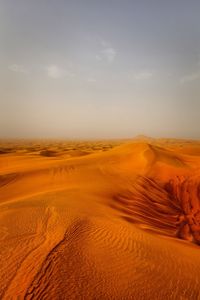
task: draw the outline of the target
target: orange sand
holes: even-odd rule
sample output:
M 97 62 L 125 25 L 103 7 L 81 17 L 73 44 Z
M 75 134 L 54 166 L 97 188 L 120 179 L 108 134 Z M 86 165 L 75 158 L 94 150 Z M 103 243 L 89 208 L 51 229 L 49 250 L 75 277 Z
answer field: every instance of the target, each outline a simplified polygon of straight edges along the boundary
M 194 141 L 160 140 L 144 139 L 125 142 L 120 141 L 84 142 L 70 142 L 2 141 L 0 148 L 0 299 L 154 299 L 200 299 L 200 143 Z

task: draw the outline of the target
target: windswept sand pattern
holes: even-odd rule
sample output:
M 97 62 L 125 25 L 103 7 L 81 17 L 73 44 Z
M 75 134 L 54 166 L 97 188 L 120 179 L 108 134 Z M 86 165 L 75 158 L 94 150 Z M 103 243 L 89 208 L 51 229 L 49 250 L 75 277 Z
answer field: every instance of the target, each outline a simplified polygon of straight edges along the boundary
M 11 174 L 1 175 L 0 176 L 0 188 L 9 184 L 12 183 L 17 180 L 18 177 L 19 179 L 19 174 L 15 173 L 9 173 Z
M 174 200 L 178 203 L 181 209 L 181 213 L 178 219 L 178 234 L 177 232 L 178 237 L 192 241 L 200 245 L 200 177 L 194 177 L 194 176 L 190 178 L 176 177 L 176 179 L 173 179 L 167 184 L 166 189 Z
M 163 235 L 175 236 L 177 228 L 176 224 L 179 213 L 180 215 L 180 210 L 179 203 L 174 201 L 171 198 L 169 194 L 154 181 L 149 178 L 140 176 L 134 183 L 134 185 L 130 187 L 130 189 L 125 191 L 120 194 L 114 195 L 113 200 L 114 200 L 111 204 L 111 206 L 127 214 L 128 215 L 123 217 L 130 222 L 138 224 L 144 228 L 153 230 L 165 234 Z
M 139 140 L 125 143 L 101 142 L 74 143 L 57 142 L 48 144 L 30 143 L 14 147 L 9 143 L 10 152 L 2 150 L 9 148 L 6 143 L 1 146 L 2 152 L 0 159 L 0 299 L 97 299 L 101 300 L 114 299 L 149 299 L 200 300 L 200 168 L 199 143 L 190 141 Z
M 14 216 L 15 220 L 13 220 L 14 226 L 15 224 L 15 230 L 20 229 L 21 226 L 23 226 L 23 222 L 27 221 L 27 225 L 29 225 L 28 221 L 32 224 L 32 228 L 24 228 L 23 232 L 19 233 L 18 238 L 13 238 L 6 236 L 8 242 L 5 248 L 1 249 L 1 255 L 7 258 L 8 262 L 5 270 L 2 265 L 2 278 L 4 279 L 5 287 L 1 286 L 1 297 L 11 289 L 13 284 L 15 285 L 14 281 L 20 272 L 24 272 L 23 270 L 25 266 L 26 272 L 34 265 L 36 259 L 38 250 L 44 246 L 48 237 L 49 231 L 52 231 L 51 227 L 53 222 L 54 227 L 56 225 L 55 220 L 55 215 L 53 207 L 48 207 L 46 208 L 33 209 L 29 208 L 27 212 L 27 216 L 23 215 L 18 217 Z M 22 288 L 23 282 L 23 276 L 22 275 L 20 285 L 20 289 L 18 286 L 18 291 Z M 31 257 L 31 261 L 27 266 L 27 263 Z M 52 243 L 54 239 L 52 236 Z M 14 228 L 9 228 L 13 230 Z
M 62 263 L 62 259 L 66 257 L 65 251 L 66 252 L 74 250 L 71 244 L 76 240 L 80 241 L 82 234 L 87 233 L 87 227 L 85 229 L 85 225 L 87 226 L 87 221 L 78 220 L 71 224 L 69 229 L 65 233 L 64 237 L 48 254 L 43 263 L 41 268 L 35 277 L 33 282 L 27 291 L 25 295 L 25 299 L 43 299 L 48 298 L 48 294 L 51 294 L 51 297 L 59 298 L 62 297 L 62 293 L 70 287 L 64 285 L 62 288 L 62 276 L 59 276 L 58 272 L 60 272 L 58 265 Z M 80 252 L 76 251 L 78 254 L 77 260 L 81 258 Z M 56 277 L 56 279 L 52 281 L 52 277 Z M 61 290 L 59 294 L 57 294 L 57 290 Z M 69 263 L 70 267 L 73 268 L 72 263 L 70 266 L 70 260 Z M 71 254 L 69 252 L 69 259 Z
M 104 222 L 98 220 L 94 222 L 85 219 L 81 219 L 74 222 L 66 232 L 63 239 L 49 252 L 42 266 L 29 287 L 25 295 L 25 299 L 48 299 L 48 294 L 54 299 L 113 299 L 121 299 L 126 298 L 135 300 L 135 296 L 131 293 L 134 286 L 138 298 L 152 299 L 147 295 L 154 290 L 158 298 L 176 299 L 177 295 L 181 295 L 186 298 L 190 295 L 194 299 L 198 299 L 199 295 L 198 282 L 200 281 L 193 282 L 186 272 L 193 271 L 198 272 L 194 263 L 190 266 L 187 264 L 192 262 L 188 255 L 178 259 L 181 266 L 180 270 L 176 270 L 176 261 L 173 255 L 173 251 L 179 251 L 173 244 L 169 245 L 164 241 L 165 248 L 159 247 L 156 250 L 156 240 L 150 236 L 147 240 L 144 234 L 133 227 L 133 235 L 131 238 L 128 226 L 122 227 L 105 219 Z M 105 265 L 102 266 L 102 260 L 105 253 L 109 263 L 109 267 L 105 269 Z M 166 284 L 164 279 L 168 282 L 170 288 L 166 291 L 164 288 Z M 116 288 L 117 281 L 115 277 L 113 279 L 113 272 L 117 273 L 118 285 Z M 157 258 L 160 262 L 160 265 L 156 267 Z M 146 286 L 146 290 L 141 289 L 143 284 Z M 174 272 L 174 281 L 171 277 Z M 157 287 L 153 285 L 156 280 Z M 116 237 L 116 232 L 120 233 Z M 163 259 L 167 257 L 167 262 Z M 79 273 L 84 269 L 84 273 Z M 183 271 L 186 275 L 181 275 Z M 140 278 L 143 277 L 142 284 Z
M 140 177 L 135 181 L 134 186 L 120 194 L 114 195 L 113 200 L 114 200 L 111 206 L 127 214 L 124 217 L 126 220 L 137 224 L 143 228 L 174 237 L 176 236 L 183 239 L 191 241 L 200 244 L 200 182 L 199 178 L 192 179 L 188 178 L 181 178 L 177 177 L 169 181 L 164 187 L 158 184 L 153 180 L 147 177 Z

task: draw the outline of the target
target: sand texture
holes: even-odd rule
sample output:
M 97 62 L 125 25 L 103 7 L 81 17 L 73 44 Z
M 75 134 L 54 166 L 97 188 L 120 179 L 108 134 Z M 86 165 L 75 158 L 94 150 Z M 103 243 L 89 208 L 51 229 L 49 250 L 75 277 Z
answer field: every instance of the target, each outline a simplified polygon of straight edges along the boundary
M 130 141 L 71 142 L 57 141 L 1 141 L 0 148 L 0 299 L 100 299 L 150 299 L 170 299 L 191 300 L 200 299 L 200 143 L 195 141 L 152 139 L 143 137 Z

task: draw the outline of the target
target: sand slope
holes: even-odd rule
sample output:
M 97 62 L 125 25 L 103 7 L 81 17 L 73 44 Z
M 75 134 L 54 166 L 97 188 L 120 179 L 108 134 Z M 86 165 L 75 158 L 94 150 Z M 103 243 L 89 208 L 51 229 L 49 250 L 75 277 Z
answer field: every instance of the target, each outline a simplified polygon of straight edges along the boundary
M 103 146 L 107 151 L 88 151 L 85 155 L 85 149 L 65 155 L 64 149 L 39 149 L 37 156 L 24 152 L 8 153 L 2 150 L 0 160 L 0 299 L 200 299 L 200 165 L 199 144 L 191 142 L 157 141 L 146 141 L 135 141 L 122 144 L 114 148 Z

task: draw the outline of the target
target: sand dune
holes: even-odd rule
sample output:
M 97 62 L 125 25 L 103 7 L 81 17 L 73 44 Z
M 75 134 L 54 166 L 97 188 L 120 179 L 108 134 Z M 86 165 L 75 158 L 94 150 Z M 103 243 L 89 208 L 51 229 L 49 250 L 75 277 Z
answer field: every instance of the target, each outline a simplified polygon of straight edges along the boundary
M 120 141 L 82 142 L 24 142 L 1 142 L 0 151 L 0 299 L 185 299 L 200 299 L 200 159 L 200 142 L 171 140 L 149 140 L 145 138 L 126 142 Z

